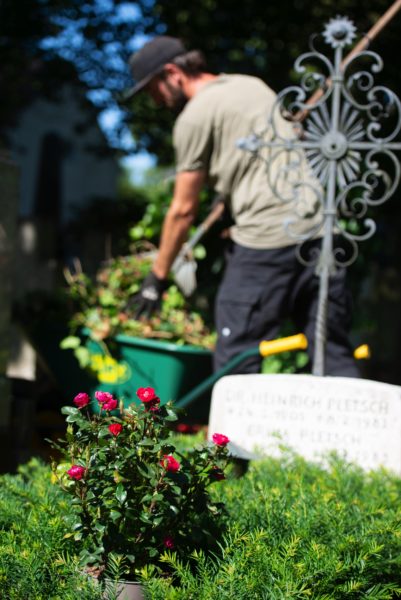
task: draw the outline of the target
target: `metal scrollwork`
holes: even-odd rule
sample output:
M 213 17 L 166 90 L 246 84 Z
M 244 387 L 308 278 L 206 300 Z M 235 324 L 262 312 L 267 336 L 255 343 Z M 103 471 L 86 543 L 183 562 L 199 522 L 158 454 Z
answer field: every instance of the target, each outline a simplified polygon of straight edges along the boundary
M 380 57 L 370 50 L 352 54 L 344 59 L 343 54 L 346 48 L 354 43 L 357 33 L 354 24 L 346 17 L 338 16 L 326 24 L 320 36 L 314 35 L 310 41 L 310 51 L 299 56 L 293 67 L 300 77 L 300 83 L 286 88 L 279 93 L 264 130 L 238 142 L 239 147 L 265 160 L 269 185 L 281 201 L 293 203 L 293 217 L 284 224 L 289 235 L 299 242 L 298 257 L 305 264 L 313 264 L 320 279 L 320 288 L 315 345 L 314 374 L 324 375 L 324 354 L 328 289 L 328 278 L 340 267 L 350 265 L 358 256 L 358 243 L 370 238 L 377 229 L 368 210 L 385 202 L 394 192 L 400 181 L 400 163 L 395 153 L 401 150 L 401 143 L 396 140 L 401 128 L 401 104 L 399 98 L 389 89 L 375 83 L 375 77 L 384 67 Z M 301 219 L 305 219 L 305 213 L 299 209 L 303 192 L 308 193 L 318 207 L 319 213 L 306 233 L 297 234 L 295 225 Z M 303 256 L 303 243 L 312 239 L 321 234 L 322 242 L 320 251 L 310 256 Z M 331 59 L 316 49 L 319 40 L 331 49 Z M 349 250 L 336 246 L 337 236 L 342 237 L 349 246 Z M 311 102 L 307 98 L 318 89 L 320 96 Z M 306 178 L 302 172 L 306 161 L 311 176 Z M 283 118 L 292 123 L 292 127 L 282 128 Z M 263 156 L 263 149 L 270 149 L 267 158 Z

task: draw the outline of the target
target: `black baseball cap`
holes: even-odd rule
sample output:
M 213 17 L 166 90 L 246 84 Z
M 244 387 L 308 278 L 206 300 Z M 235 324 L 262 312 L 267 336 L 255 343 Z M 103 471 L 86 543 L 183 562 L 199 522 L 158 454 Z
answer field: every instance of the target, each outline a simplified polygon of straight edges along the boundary
M 177 38 L 166 36 L 158 36 L 148 42 L 137 52 L 130 56 L 129 62 L 134 80 L 137 83 L 124 94 L 124 100 L 128 100 L 144 88 L 151 79 L 161 71 L 166 64 L 178 56 L 186 53 L 187 51 L 181 41 Z

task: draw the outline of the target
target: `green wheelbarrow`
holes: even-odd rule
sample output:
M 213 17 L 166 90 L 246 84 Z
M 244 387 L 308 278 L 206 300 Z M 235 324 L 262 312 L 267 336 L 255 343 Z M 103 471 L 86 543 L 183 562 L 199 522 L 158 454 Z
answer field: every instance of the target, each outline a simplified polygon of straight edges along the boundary
M 212 350 L 186 345 L 181 346 L 163 341 L 137 338 L 124 335 L 116 335 L 112 340 L 112 353 L 106 345 L 91 338 L 89 330 L 83 329 L 80 335 L 90 354 L 89 368 L 81 368 L 72 351 L 60 349 L 60 342 L 66 334 L 66 330 L 55 324 L 48 324 L 45 329 L 42 324 L 41 329 L 27 332 L 31 342 L 54 382 L 60 390 L 63 401 L 70 402 L 78 392 L 88 392 L 92 398 L 96 390 L 108 391 L 127 405 L 133 402 L 140 403 L 135 392 L 140 387 L 154 387 L 163 404 L 171 399 L 177 408 L 186 409 L 187 417 L 193 421 L 207 421 L 210 402 L 210 391 L 216 381 L 231 372 L 250 356 L 260 355 L 264 357 L 283 352 L 301 350 L 307 347 L 307 339 L 302 333 L 270 341 L 263 341 L 257 347 L 244 351 L 230 361 L 219 371 L 212 373 Z M 92 407 L 94 411 L 98 410 L 97 402 L 93 400 Z

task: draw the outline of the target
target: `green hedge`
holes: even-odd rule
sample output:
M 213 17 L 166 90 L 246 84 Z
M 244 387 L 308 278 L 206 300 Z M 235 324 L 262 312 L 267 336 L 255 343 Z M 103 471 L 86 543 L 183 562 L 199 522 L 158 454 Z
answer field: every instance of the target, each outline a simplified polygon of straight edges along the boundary
M 227 482 L 220 489 L 221 499 L 226 502 L 232 518 L 230 533 L 222 548 L 222 559 L 211 560 L 201 556 L 194 557 L 195 571 L 184 565 L 176 564 L 173 556 L 166 559 L 178 569 L 180 585 L 174 588 L 169 581 L 151 580 L 148 585 L 150 596 L 153 600 L 180 600 L 241 599 L 248 600 L 356 598 L 382 599 L 398 597 L 401 593 L 401 480 L 385 472 L 363 473 L 360 469 L 333 458 L 329 460 L 326 470 L 287 452 L 280 460 L 271 459 L 253 463 L 244 478 Z
M 401 479 L 383 471 L 367 473 L 334 457 L 329 458 L 325 468 L 309 463 L 287 451 L 279 459 L 268 459 L 251 463 L 249 470 L 241 479 L 229 478 L 214 488 L 216 496 L 226 502 L 231 518 L 229 533 L 221 547 L 221 556 L 209 557 L 195 553 L 186 564 L 178 563 L 173 554 L 166 553 L 163 559 L 175 571 L 172 578 L 158 578 L 153 569 L 144 569 L 143 574 L 149 600 L 232 600 L 361 598 L 378 599 L 401 597 Z M 94 600 L 96 595 L 79 576 L 72 549 L 64 538 L 62 515 L 69 509 L 56 487 L 50 483 L 50 469 L 34 462 L 17 476 L 5 475 L 0 480 L 0 587 L 2 598 L 32 600 L 67 599 Z

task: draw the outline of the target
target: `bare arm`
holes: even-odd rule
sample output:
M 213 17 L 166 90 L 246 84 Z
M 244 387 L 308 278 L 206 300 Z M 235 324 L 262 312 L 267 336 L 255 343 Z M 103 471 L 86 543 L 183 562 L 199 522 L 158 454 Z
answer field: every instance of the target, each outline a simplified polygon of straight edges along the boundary
M 154 273 L 158 278 L 163 279 L 167 277 L 174 260 L 187 237 L 189 229 L 194 221 L 198 211 L 199 199 L 199 194 L 206 177 L 205 171 L 200 170 L 198 171 L 187 171 L 178 174 L 176 178 L 173 199 L 166 215 L 163 223 L 158 255 L 155 261 L 152 269 Z

